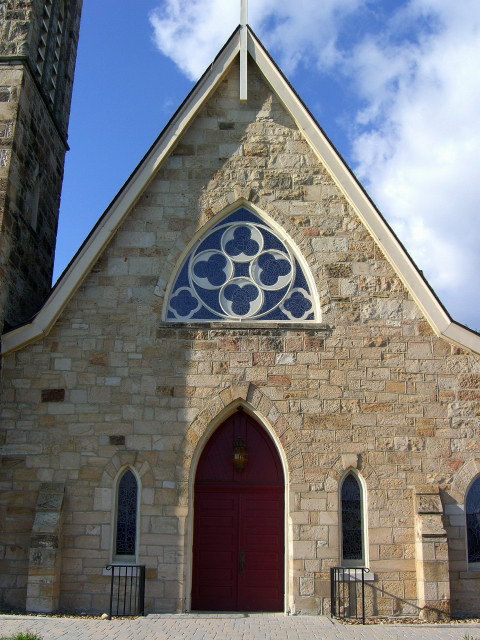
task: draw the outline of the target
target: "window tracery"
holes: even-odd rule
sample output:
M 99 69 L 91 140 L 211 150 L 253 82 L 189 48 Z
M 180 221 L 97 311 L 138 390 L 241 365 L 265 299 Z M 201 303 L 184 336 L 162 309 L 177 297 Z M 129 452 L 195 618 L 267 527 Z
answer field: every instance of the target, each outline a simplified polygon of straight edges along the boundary
M 194 245 L 185 259 L 177 275 L 170 294 L 166 318 L 171 321 L 253 320 L 270 321 L 315 321 L 315 308 L 313 295 L 305 273 L 291 246 L 257 215 L 243 207 L 222 219 L 202 236 Z

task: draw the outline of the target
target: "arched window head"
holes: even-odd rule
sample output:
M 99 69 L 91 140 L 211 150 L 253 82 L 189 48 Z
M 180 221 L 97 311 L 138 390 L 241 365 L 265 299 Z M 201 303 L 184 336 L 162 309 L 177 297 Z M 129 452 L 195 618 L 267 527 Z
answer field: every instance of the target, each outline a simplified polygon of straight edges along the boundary
M 472 484 L 467 494 L 466 503 L 466 516 L 467 536 L 468 558 L 468 563 L 480 563 L 480 476 Z
M 364 540 L 363 525 L 362 502 L 362 488 L 358 480 L 353 473 L 349 473 L 345 478 L 341 487 L 341 512 L 342 556 L 343 563 L 353 565 L 360 565 L 365 562 L 364 553 Z
M 318 321 L 311 279 L 292 245 L 259 216 L 242 207 L 222 218 L 205 232 L 192 247 L 178 270 L 169 295 L 165 319 L 172 322 L 194 321 L 201 322 L 222 321 Z
M 134 473 L 128 468 L 121 477 L 118 485 L 117 498 L 117 510 L 115 544 L 115 556 L 118 560 L 134 557 L 136 553 L 137 519 L 138 484 Z

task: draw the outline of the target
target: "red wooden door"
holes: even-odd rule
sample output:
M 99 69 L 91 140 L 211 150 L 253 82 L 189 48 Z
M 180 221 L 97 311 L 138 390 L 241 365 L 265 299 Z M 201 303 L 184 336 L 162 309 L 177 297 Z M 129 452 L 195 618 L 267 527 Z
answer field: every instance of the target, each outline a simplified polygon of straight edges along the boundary
M 284 484 L 282 467 L 274 445 L 266 432 L 249 416 L 243 412 L 237 412 L 223 423 L 212 436 L 200 458 L 195 481 L 192 604 L 193 610 L 256 611 L 282 611 L 284 607 Z M 240 435 L 246 443 L 250 460 L 244 470 L 240 473 L 234 469 L 231 459 L 234 442 Z

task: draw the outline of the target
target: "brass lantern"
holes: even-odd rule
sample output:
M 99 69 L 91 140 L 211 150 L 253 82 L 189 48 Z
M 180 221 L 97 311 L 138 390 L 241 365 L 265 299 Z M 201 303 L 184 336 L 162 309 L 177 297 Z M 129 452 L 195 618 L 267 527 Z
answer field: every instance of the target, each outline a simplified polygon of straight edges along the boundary
M 246 444 L 243 439 L 240 437 L 234 441 L 234 445 L 232 457 L 232 461 L 234 466 L 238 472 L 242 472 L 248 461 L 248 454 Z

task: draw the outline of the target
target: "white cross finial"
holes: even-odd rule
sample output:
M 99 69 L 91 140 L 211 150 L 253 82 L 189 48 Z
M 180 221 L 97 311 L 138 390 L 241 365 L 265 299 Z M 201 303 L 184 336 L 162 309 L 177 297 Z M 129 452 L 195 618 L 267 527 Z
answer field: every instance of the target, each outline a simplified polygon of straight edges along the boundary
M 240 102 L 247 102 L 247 34 L 248 12 L 248 0 L 241 0 L 241 9 L 240 24 L 241 28 L 240 33 Z
M 248 0 L 241 0 L 241 12 L 240 23 L 242 27 L 246 26 L 248 22 Z

